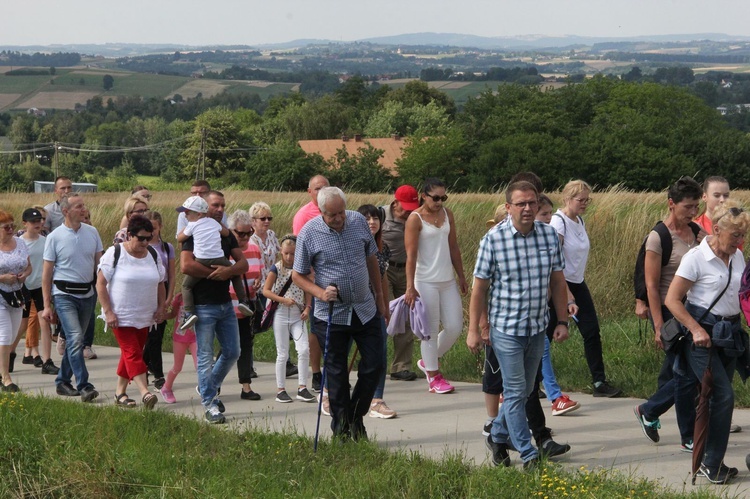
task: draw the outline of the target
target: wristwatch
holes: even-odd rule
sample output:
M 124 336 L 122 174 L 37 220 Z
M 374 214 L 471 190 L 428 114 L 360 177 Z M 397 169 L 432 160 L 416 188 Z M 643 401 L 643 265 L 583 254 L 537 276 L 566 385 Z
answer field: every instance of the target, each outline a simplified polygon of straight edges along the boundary
M 569 325 L 567 321 L 557 321 L 557 324 L 558 326 L 563 325 L 567 327 L 569 327 Z

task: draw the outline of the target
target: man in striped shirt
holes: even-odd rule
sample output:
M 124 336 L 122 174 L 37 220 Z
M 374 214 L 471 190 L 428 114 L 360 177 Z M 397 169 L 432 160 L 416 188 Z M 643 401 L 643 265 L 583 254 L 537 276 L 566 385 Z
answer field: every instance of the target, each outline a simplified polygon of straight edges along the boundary
M 552 227 L 534 220 L 539 207 L 537 190 L 530 182 L 521 181 L 511 183 L 506 192 L 506 207 L 509 217 L 488 231 L 480 243 L 474 274 L 475 279 L 470 302 L 470 317 L 467 343 L 473 352 L 479 352 L 483 344 L 479 331 L 480 316 L 488 313 L 491 344 L 499 362 L 504 384 L 504 402 L 486 441 L 495 465 L 511 465 L 507 449 L 511 446 L 521 454 L 525 469 L 537 467 L 540 452 L 531 444 L 531 435 L 525 413 L 525 403 L 534 384 L 544 350 L 544 335 L 549 318 L 547 302 L 550 294 L 557 310 L 566 312 L 566 285 L 563 273 L 564 261 L 557 234 Z M 556 341 L 564 341 L 568 336 L 567 318 L 563 315 L 552 319 L 558 322 L 553 335 Z

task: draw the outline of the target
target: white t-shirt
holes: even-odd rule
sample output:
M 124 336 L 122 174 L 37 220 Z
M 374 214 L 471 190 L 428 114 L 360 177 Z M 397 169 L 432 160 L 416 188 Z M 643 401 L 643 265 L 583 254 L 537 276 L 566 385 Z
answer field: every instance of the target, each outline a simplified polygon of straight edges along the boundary
M 687 295 L 687 300 L 691 303 L 707 309 L 725 286 L 728 279 L 728 267 L 715 254 L 708 244 L 710 237 L 705 237 L 698 247 L 693 248 L 684 255 L 675 276 L 682 277 L 694 283 Z M 721 316 L 732 316 L 740 313 L 739 290 L 745 264 L 742 252 L 738 249 L 732 257 L 732 271 L 731 282 L 721 298 L 710 311 L 713 314 Z
M 145 328 L 151 326 L 154 322 L 153 317 L 158 305 L 158 287 L 166 278 L 165 268 L 157 256 L 156 263 L 149 251 L 143 258 L 136 258 L 131 255 L 122 247 L 116 268 L 113 269 L 115 246 L 106 251 L 100 261 L 99 269 L 108 281 L 107 287 L 113 312 L 117 315 L 118 325 L 124 327 Z
M 224 253 L 221 246 L 221 237 L 220 232 L 222 228 L 217 221 L 210 217 L 205 217 L 193 222 L 188 222 L 183 232 L 187 236 L 192 236 L 194 240 L 194 257 L 197 259 L 209 259 L 224 258 Z
M 562 247 L 565 260 L 565 264 L 564 275 L 566 280 L 572 283 L 581 284 L 584 280 L 584 275 L 590 248 L 590 242 L 582 220 L 579 216 L 577 220 L 571 219 L 559 209 L 552 217 L 550 224 L 564 238 L 563 247 Z

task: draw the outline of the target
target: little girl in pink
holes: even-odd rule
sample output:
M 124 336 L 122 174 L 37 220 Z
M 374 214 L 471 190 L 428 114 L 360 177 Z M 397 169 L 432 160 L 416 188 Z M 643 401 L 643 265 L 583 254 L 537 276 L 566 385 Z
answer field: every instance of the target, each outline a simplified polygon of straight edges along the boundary
M 177 402 L 172 389 L 174 381 L 183 368 L 184 360 L 189 348 L 197 371 L 197 345 L 194 331 L 191 329 L 180 330 L 180 321 L 175 321 L 172 335 L 173 343 L 173 351 L 174 361 L 173 366 L 167 374 L 165 382 L 160 392 L 166 404 L 172 404 Z M 166 315 L 165 319 L 173 319 L 177 317 L 181 317 L 183 305 L 182 294 L 178 293 L 175 297 L 171 305 L 171 309 Z

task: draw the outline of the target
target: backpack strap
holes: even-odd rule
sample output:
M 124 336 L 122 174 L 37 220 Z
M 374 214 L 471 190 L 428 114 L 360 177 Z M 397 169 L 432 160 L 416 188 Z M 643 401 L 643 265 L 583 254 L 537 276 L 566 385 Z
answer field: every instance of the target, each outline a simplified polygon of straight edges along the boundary
M 661 220 L 651 229 L 659 235 L 662 250 L 661 259 L 661 267 L 668 265 L 673 248 L 672 237 L 668 227 Z
M 553 216 L 556 216 L 560 218 L 563 224 L 563 235 L 562 233 L 563 238 L 561 244 L 564 247 L 565 238 L 567 233 L 567 227 L 566 222 L 564 217 L 558 213 L 553 213 L 552 217 Z
M 118 262 L 121 255 L 121 247 L 119 242 L 114 245 L 114 259 L 112 267 L 114 271 L 116 267 Z M 158 268 L 157 259 L 158 261 L 158 255 L 156 251 L 150 244 L 147 248 L 148 251 L 151 255 L 154 261 Z

